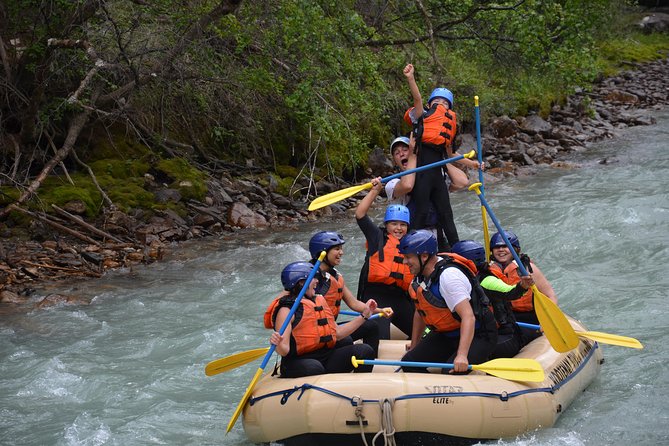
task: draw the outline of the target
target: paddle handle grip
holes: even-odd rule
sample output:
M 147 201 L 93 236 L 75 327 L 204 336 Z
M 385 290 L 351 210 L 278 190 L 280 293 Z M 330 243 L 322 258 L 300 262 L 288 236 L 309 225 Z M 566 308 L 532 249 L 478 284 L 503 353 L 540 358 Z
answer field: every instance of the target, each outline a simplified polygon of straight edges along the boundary
M 297 309 L 310 284 L 319 268 L 322 261 L 326 255 L 326 251 L 322 251 L 319 257 L 315 263 L 302 288 L 290 310 L 279 331 L 279 335 L 283 335 L 286 329 Z M 260 369 L 264 370 L 276 348 L 276 345 L 270 343 L 270 348 L 261 364 Z
M 518 266 L 518 268 L 523 276 L 527 276 L 529 275 L 525 267 L 519 257 L 516 251 L 505 234 L 504 230 L 481 192 L 480 188 L 482 183 L 473 183 L 469 188 L 469 190 L 474 190 L 476 193 L 481 203 L 485 208 L 498 231 L 511 253 Z
M 473 150 L 466 154 L 453 157 L 422 166 L 411 169 L 391 175 L 380 180 L 384 184 L 394 179 L 399 178 L 406 175 L 419 172 L 448 164 L 466 158 L 470 158 L 474 156 L 476 152 Z

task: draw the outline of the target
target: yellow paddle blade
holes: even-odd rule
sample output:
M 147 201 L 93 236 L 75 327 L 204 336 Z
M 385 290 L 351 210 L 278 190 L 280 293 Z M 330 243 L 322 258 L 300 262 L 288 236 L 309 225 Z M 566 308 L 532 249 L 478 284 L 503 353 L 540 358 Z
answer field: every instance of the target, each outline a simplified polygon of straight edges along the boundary
M 583 337 L 602 343 L 614 345 L 631 348 L 642 349 L 644 348 L 640 341 L 634 338 L 623 336 L 600 332 L 594 331 L 584 331 L 586 332 L 576 331 L 576 333 L 579 337 Z
M 265 355 L 268 351 L 269 347 L 264 348 L 259 348 L 238 353 L 212 361 L 205 366 L 205 373 L 207 376 L 211 376 L 225 372 L 237 368 Z
M 515 358 L 498 358 L 485 363 L 471 366 L 473 370 L 478 370 L 500 378 L 515 381 L 539 382 L 543 382 L 545 378 L 544 371 L 539 362 L 533 359 Z
M 259 368 L 254 376 L 245 393 L 238 405 L 232 417 L 227 426 L 226 435 L 230 431 L 236 422 L 248 400 L 257 382 L 262 375 L 263 369 Z
M 535 310 L 542 329 L 546 337 L 554 350 L 561 353 L 571 350 L 578 346 L 579 341 L 576 333 L 567 319 L 558 306 L 545 295 L 539 291 L 535 284 L 532 288 L 534 295 Z
M 354 195 L 364 190 L 372 188 L 372 183 L 370 182 L 362 185 L 354 186 L 330 193 L 320 197 L 318 197 L 311 202 L 308 208 L 309 211 L 313 211 L 345 199 Z
M 488 223 L 487 214 L 485 207 L 481 206 L 482 219 L 483 225 L 484 241 L 483 243 L 485 251 L 486 261 L 490 261 L 490 245 L 489 240 L 490 240 Z

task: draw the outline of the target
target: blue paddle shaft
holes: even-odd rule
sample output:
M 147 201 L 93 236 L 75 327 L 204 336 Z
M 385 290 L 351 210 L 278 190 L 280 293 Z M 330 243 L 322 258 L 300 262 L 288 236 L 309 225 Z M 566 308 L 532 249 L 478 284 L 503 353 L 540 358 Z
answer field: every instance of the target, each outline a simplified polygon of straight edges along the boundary
M 279 335 L 283 335 L 286 329 L 298 307 L 305 293 L 319 268 L 321 261 L 319 258 L 314 265 L 302 288 L 290 310 L 279 331 Z M 270 348 L 262 362 L 260 368 L 264 370 L 276 348 L 276 345 L 270 343 Z
M 484 181 L 483 176 L 483 172 L 481 167 L 482 163 L 482 144 L 481 140 L 480 119 L 480 112 L 479 107 L 477 104 L 475 107 L 476 130 L 477 148 L 477 156 L 479 164 L 478 174 L 479 176 L 479 181 L 481 184 L 480 188 L 482 195 L 484 192 L 484 188 L 483 183 Z
M 362 314 L 354 311 L 340 310 L 339 314 L 350 316 L 359 316 Z M 381 313 L 376 313 L 372 315 L 367 319 L 370 320 L 381 316 Z
M 486 209 L 489 215 L 496 227 L 499 233 L 508 247 L 518 266 L 518 268 L 523 276 L 528 276 L 528 273 L 515 250 L 505 234 L 503 229 L 501 225 L 497 219 L 494 213 L 489 206 L 487 202 L 481 193 L 476 193 L 482 204 Z
M 403 361 L 381 360 L 369 360 L 365 359 L 363 364 L 368 365 L 377 365 L 398 366 L 421 367 L 431 367 L 449 369 L 453 369 L 455 364 L 449 363 L 441 363 L 423 362 Z M 468 365 L 468 370 L 472 369 L 472 365 Z
M 385 184 L 386 183 L 391 180 L 402 177 L 402 176 L 427 170 L 432 168 L 448 164 L 465 158 L 464 154 L 450 158 L 446 159 L 429 164 L 411 169 L 391 175 L 387 177 L 381 179 L 381 183 Z
M 524 328 L 536 330 L 540 330 L 541 329 L 540 325 L 533 324 L 520 322 L 516 322 L 516 323 L 519 327 Z

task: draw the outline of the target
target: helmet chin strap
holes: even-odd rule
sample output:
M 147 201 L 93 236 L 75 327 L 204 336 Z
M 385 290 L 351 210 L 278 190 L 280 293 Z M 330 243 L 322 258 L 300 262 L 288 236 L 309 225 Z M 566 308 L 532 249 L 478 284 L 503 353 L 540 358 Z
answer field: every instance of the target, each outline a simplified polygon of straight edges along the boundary
M 418 257 L 420 269 L 418 275 L 420 276 L 424 275 L 422 274 L 426 264 L 422 261 L 421 253 L 420 255 L 419 253 Z M 428 257 L 428 262 L 430 258 L 431 257 Z

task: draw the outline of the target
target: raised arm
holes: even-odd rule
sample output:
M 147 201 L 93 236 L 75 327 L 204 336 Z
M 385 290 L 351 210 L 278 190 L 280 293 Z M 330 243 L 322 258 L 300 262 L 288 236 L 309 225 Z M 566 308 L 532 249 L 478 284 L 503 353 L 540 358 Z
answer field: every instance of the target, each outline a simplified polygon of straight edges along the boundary
M 411 94 L 413 99 L 413 103 L 414 109 L 416 113 L 422 113 L 423 105 L 421 95 L 415 80 L 414 73 L 414 68 L 412 64 L 407 64 L 403 71 L 409 85 Z
M 361 219 L 366 216 L 369 209 L 383 187 L 383 185 L 381 182 L 381 177 L 378 177 L 371 180 L 372 188 L 362 200 L 361 200 L 356 209 L 355 214 L 356 219 Z

